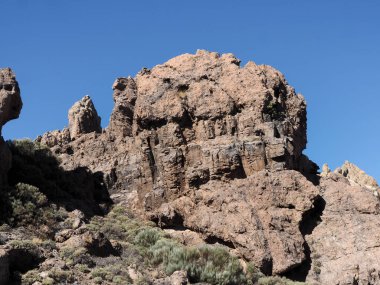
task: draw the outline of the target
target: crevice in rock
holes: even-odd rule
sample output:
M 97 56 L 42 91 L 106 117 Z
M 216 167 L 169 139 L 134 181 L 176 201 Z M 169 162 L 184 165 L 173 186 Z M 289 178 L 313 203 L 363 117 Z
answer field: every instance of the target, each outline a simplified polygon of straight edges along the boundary
M 325 208 L 326 202 L 321 196 L 317 196 L 314 201 L 313 208 L 307 211 L 303 214 L 302 219 L 299 226 L 300 231 L 303 236 L 310 235 L 318 224 L 322 221 L 321 217 Z M 303 245 L 305 257 L 303 262 L 297 266 L 293 268 L 284 274 L 285 277 L 296 281 L 305 282 L 309 271 L 311 268 L 312 259 L 311 261 L 311 252 L 310 248 L 308 244 L 305 239 Z
M 178 84 L 177 90 L 180 92 L 186 92 L 189 88 L 189 84 L 180 84 L 179 86 Z
M 186 128 L 191 129 L 193 128 L 193 120 L 192 116 L 187 108 L 184 108 L 183 116 L 178 120 L 177 121 L 177 122 L 182 129 Z
M 229 179 L 243 179 L 247 178 L 247 176 L 240 156 L 239 156 L 235 158 L 236 160 L 236 165 L 239 166 L 235 168 L 237 169 L 234 169 L 229 173 L 226 175 Z
M 147 157 L 148 159 L 149 165 L 151 172 L 153 182 L 156 182 L 157 174 L 157 168 L 156 163 L 153 152 L 153 149 L 152 149 L 150 137 L 148 137 L 147 140 L 148 148 L 146 152 Z
M 138 118 L 137 121 L 138 126 L 143 130 L 145 129 L 148 130 L 156 130 L 164 126 L 165 125 L 167 125 L 168 121 L 166 118 L 155 118 L 157 119 L 150 118 L 144 119 Z
M 205 238 L 205 242 L 209 244 L 218 244 L 223 245 L 229 248 L 234 249 L 236 249 L 235 248 L 234 244 L 230 241 L 227 241 L 213 235 L 210 235 Z
M 161 215 L 152 217 L 152 221 L 157 224 L 160 228 L 165 229 L 170 229 L 174 230 L 183 231 L 190 228 L 185 227 L 183 218 L 180 214 L 175 211 L 172 215 Z

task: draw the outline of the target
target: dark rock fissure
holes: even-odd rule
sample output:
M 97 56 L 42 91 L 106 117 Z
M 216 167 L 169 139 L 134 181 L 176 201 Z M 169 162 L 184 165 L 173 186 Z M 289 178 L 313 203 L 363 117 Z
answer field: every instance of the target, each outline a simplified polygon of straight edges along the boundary
M 321 196 L 317 196 L 313 204 L 314 206 L 303 214 L 302 220 L 300 223 L 299 228 L 303 237 L 310 235 L 318 224 L 322 221 L 321 217 L 326 206 L 326 202 Z M 284 274 L 285 277 L 296 281 L 305 282 L 309 271 L 311 268 L 312 259 L 311 261 L 311 252 L 310 248 L 308 244 L 305 239 L 303 244 L 304 252 L 306 258 L 301 264 L 295 267 Z
M 156 181 L 157 175 L 157 167 L 153 152 L 152 146 L 151 145 L 151 141 L 149 137 L 147 139 L 148 148 L 146 151 L 146 153 L 148 160 L 150 168 L 153 181 Z
M 206 243 L 211 244 L 218 244 L 223 245 L 229 248 L 234 249 L 236 249 L 235 248 L 234 244 L 230 241 L 227 241 L 212 235 L 209 235 L 205 240 Z

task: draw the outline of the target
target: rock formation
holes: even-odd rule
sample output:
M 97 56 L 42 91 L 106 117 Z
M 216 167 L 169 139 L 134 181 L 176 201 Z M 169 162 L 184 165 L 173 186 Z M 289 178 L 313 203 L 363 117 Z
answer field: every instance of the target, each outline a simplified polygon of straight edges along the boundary
M 76 138 L 84 134 L 93 133 L 101 133 L 101 119 L 98 115 L 94 105 L 90 97 L 86 95 L 79 101 L 74 104 L 70 109 L 68 113 L 68 117 L 69 127 L 62 130 L 58 130 L 50 131 L 41 136 L 37 137 L 37 141 L 49 147 L 53 147 L 57 145 L 62 146 L 66 145 Z
M 312 262 L 307 281 L 311 284 L 380 284 L 380 234 L 379 230 L 380 224 L 380 201 L 372 192 L 362 185 L 352 186 L 350 180 L 338 172 L 332 172 L 321 178 L 320 185 L 323 202 L 320 206 L 320 222 L 306 239 L 310 247 L 310 255 Z M 346 162 L 341 169 L 354 169 L 355 173 L 360 173 L 363 177 L 367 176 L 355 166 Z
M 65 144 L 58 137 L 47 144 L 60 156 L 64 168 L 69 170 L 79 166 L 85 166 L 105 174 L 107 184 L 115 201 L 126 203 L 139 215 L 155 221 L 164 228 L 186 228 L 201 234 L 206 241 L 226 244 L 239 255 L 253 262 L 268 274 L 282 274 L 306 260 L 303 246 L 304 240 L 299 228 L 304 213 L 311 209 L 318 194 L 318 189 L 296 170 L 312 171 L 305 166 L 312 165 L 301 153 L 306 144 L 306 106 L 304 98 L 288 85 L 283 75 L 272 67 L 257 65 L 251 62 L 240 68 L 240 61 L 231 54 L 220 55 L 199 50 L 195 55 L 186 54 L 175 58 L 150 70 L 144 69 L 134 78 L 118 78 L 113 86 L 115 106 L 108 127 L 103 134 L 76 132 L 76 140 Z M 82 117 L 81 123 L 86 125 L 86 117 Z
M 70 109 L 68 115 L 69 123 L 69 127 L 70 137 L 73 139 L 83 134 L 94 132 L 101 132 L 101 120 L 97 113 L 92 101 L 89 96 L 84 96 L 81 100 L 74 104 Z
M 93 104 L 86 96 L 69 111 L 69 129 L 47 133 L 37 140 L 48 146 L 61 159 L 61 166 L 69 172 L 79 167 L 87 167 L 93 172 L 102 173 L 103 181 L 112 195 L 113 201 L 120 204 L 134 215 L 151 220 L 183 240 L 222 244 L 246 261 L 250 261 L 266 274 L 283 275 L 312 284 L 379 284 L 380 237 L 377 230 L 380 222 L 379 215 L 378 185 L 374 180 L 352 164 L 347 163 L 332 173 L 326 164 L 321 175 L 316 174 L 318 167 L 302 153 L 306 145 L 306 104 L 304 98 L 289 85 L 282 74 L 271 67 L 250 62 L 241 68 L 239 60 L 230 54 L 220 54 L 199 50 L 195 55 L 189 54 L 181 55 L 151 69 L 144 68 L 134 77 L 119 77 L 113 85 L 115 105 L 107 128 L 102 130 Z
M 375 192 L 380 189 L 380 188 L 375 179 L 367 174 L 362 170 L 352 163 L 346 161 L 341 167 L 336 169 L 335 172 L 340 174 L 347 178 L 351 186 L 358 186 L 366 188 Z
M 20 95 L 20 90 L 13 71 L 9 67 L 4 69 L 0 69 L 0 185 L 4 183 L 6 179 L 7 172 L 10 168 L 11 160 L 11 155 L 9 150 L 2 136 L 2 128 L 4 124 L 13 119 L 18 118 L 22 107 L 22 103 Z

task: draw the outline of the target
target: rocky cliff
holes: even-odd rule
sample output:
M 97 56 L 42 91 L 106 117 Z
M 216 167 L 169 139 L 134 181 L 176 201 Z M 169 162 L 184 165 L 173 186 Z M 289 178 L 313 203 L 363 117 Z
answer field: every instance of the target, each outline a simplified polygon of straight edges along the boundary
M 60 166 L 66 174 L 85 168 L 90 174 L 96 174 L 97 187 L 108 190 L 114 203 L 119 205 L 129 216 L 151 221 L 186 244 L 219 244 L 240 258 L 242 263 L 249 262 L 268 275 L 286 276 L 294 280 L 307 281 L 311 284 L 379 284 L 379 268 L 376 261 L 380 259 L 377 228 L 380 222 L 379 213 L 378 184 L 353 164 L 347 163 L 333 173 L 325 165 L 322 174 L 317 173 L 318 167 L 302 153 L 306 146 L 306 104 L 304 98 L 291 87 L 280 72 L 271 67 L 250 62 L 241 67 L 239 59 L 230 54 L 221 55 L 201 50 L 194 54 L 181 55 L 151 69 L 144 68 L 134 77 L 117 78 L 113 85 L 115 103 L 108 126 L 102 130 L 99 117 L 91 99 L 87 95 L 70 109 L 68 128 L 49 132 L 37 138 L 37 142 L 48 147 L 60 161 Z
M 144 69 L 134 78 L 118 78 L 113 85 L 115 105 L 109 125 L 102 133 L 84 131 L 69 143 L 60 137 L 64 131 L 45 134 L 38 141 L 52 147 L 53 151 L 62 158 L 62 166 L 69 170 L 81 165 L 105 173 L 105 182 L 113 195 L 114 201 L 124 203 L 136 214 L 156 222 L 162 227 L 197 232 L 205 242 L 216 242 L 229 246 L 236 254 L 252 262 L 267 274 L 283 274 L 306 261 L 303 235 L 299 228 L 303 219 L 303 214 L 312 209 L 319 192 L 317 188 L 298 171 L 302 170 L 306 174 L 315 173 L 316 166 L 301 154 L 306 145 L 306 106 L 304 98 L 288 85 L 283 75 L 272 67 L 255 65 L 252 61 L 241 68 L 239 60 L 230 54 L 221 55 L 205 51 L 199 51 L 194 55 L 187 54 L 175 58 L 150 70 Z M 77 133 L 69 123 L 69 129 L 66 133 Z M 78 121 L 87 120 L 83 115 Z

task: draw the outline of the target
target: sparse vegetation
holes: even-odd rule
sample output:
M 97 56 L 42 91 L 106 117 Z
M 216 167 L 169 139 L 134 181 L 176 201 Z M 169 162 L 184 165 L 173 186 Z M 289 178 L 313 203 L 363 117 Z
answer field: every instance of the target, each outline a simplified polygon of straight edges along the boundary
M 236 284 L 262 284 L 297 285 L 303 283 L 293 283 L 285 278 L 273 277 L 266 277 L 250 263 L 245 273 L 238 259 L 230 254 L 223 247 L 207 245 L 199 247 L 187 247 L 168 237 L 163 230 L 159 229 L 150 223 L 138 221 L 128 216 L 124 208 L 117 206 L 104 218 L 94 217 L 88 227 L 94 231 L 102 231 L 108 238 L 117 239 L 120 243 L 125 244 L 128 249 L 124 251 L 122 256 L 134 256 L 132 260 L 128 258 L 124 259 L 125 265 L 136 264 L 142 268 L 149 269 L 150 267 L 161 269 L 167 276 L 178 270 L 186 270 L 190 282 L 207 282 L 211 284 L 231 285 Z M 98 279 L 109 280 L 105 275 L 107 270 L 103 268 L 92 271 L 93 277 Z M 141 278 L 136 284 L 149 284 L 146 279 Z
M 164 266 L 165 272 L 169 275 L 178 270 L 186 270 L 191 281 L 196 282 L 207 282 L 213 284 L 244 284 L 247 280 L 242 268 L 237 258 L 232 256 L 224 249 L 220 247 L 204 246 L 196 248 L 194 247 L 185 247 L 176 243 L 168 239 L 160 239 L 151 247 L 150 251 L 153 256 L 153 262 Z
M 270 101 L 265 107 L 264 113 L 269 115 L 272 120 L 279 120 L 283 118 L 285 114 L 284 113 L 283 109 L 280 103 L 276 101 Z

